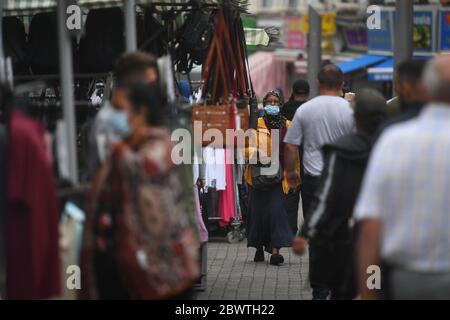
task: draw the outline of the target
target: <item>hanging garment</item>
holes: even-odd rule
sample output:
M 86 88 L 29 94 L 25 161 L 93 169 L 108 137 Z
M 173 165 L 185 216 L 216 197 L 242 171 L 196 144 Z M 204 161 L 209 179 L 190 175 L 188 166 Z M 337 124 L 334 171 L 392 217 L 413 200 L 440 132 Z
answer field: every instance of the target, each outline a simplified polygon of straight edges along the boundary
M 219 190 L 225 190 L 227 185 L 226 174 L 226 163 L 231 163 L 225 161 L 225 149 L 221 148 L 217 148 L 214 150 L 215 154 L 215 171 L 216 189 Z
M 219 191 L 220 190 L 225 190 L 226 188 L 225 160 L 225 153 L 224 149 L 220 148 L 205 147 L 203 150 L 203 162 L 201 172 L 204 172 L 205 186 L 210 188 L 214 188 Z
M 7 153 L 8 160 L 7 181 L 6 217 L 5 221 L 6 233 L 7 289 L 7 299 L 45 299 L 55 297 L 60 294 L 60 269 L 58 243 L 58 207 L 55 181 L 45 148 L 43 138 L 44 130 L 38 123 L 26 117 L 18 111 L 12 111 L 10 117 Z
M 204 243 L 208 241 L 208 232 L 203 220 L 200 203 L 200 198 L 199 192 L 197 187 L 194 187 L 195 200 L 196 210 L 196 218 L 200 236 L 200 240 L 203 244 Z
M 5 234 L 5 218 L 6 184 L 6 143 L 7 139 L 6 134 L 6 127 L 2 124 L 0 124 L 0 234 L 3 235 Z M 0 240 L 0 300 L 3 300 L 6 296 L 6 276 L 5 253 L 5 237 L 1 235 Z
M 204 174 L 205 186 L 210 187 L 215 187 L 216 183 L 216 172 L 215 157 L 215 153 L 214 148 L 209 147 L 205 147 L 204 149 L 203 147 L 203 162 L 204 170 L 203 168 Z
M 228 225 L 233 217 L 236 216 L 235 201 L 235 191 L 233 177 L 233 165 L 231 162 L 231 152 L 229 149 L 225 149 L 225 159 L 227 160 L 227 164 L 225 164 L 226 187 L 225 190 L 219 193 L 219 216 L 221 217 L 220 224 L 222 226 Z

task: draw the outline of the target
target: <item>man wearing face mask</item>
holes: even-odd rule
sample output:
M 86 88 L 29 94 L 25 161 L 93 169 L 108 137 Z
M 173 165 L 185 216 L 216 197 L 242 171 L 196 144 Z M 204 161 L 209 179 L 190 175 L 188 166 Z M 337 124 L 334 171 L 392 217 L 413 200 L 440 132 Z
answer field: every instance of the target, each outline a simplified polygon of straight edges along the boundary
M 116 63 L 114 72 L 115 86 L 110 101 L 106 101 L 94 120 L 93 129 L 91 139 L 91 149 L 89 163 L 89 176 L 92 177 L 96 172 L 99 166 L 106 158 L 110 153 L 114 145 L 129 134 L 129 129 L 127 113 L 131 108 L 127 95 L 128 91 L 127 87 L 131 84 L 137 84 L 141 83 L 148 84 L 155 83 L 158 79 L 158 71 L 156 58 L 149 54 L 137 51 L 135 52 L 123 54 Z

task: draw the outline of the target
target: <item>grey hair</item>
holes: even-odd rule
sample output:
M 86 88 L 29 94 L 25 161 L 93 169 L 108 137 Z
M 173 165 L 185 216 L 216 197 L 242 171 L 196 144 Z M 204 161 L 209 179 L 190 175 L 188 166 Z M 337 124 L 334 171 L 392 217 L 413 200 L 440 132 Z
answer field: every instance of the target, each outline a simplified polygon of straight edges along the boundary
M 423 78 L 422 81 L 426 89 L 430 95 L 430 96 L 434 97 L 437 93 L 439 91 L 440 83 L 440 79 L 437 68 L 436 67 L 436 63 L 435 59 L 431 59 L 431 60 L 427 62 L 422 78 Z
M 446 101 L 450 102 L 450 79 L 446 79 L 441 70 L 439 70 L 436 59 L 433 59 L 428 62 L 426 66 L 423 74 L 422 81 L 431 99 L 435 101 Z

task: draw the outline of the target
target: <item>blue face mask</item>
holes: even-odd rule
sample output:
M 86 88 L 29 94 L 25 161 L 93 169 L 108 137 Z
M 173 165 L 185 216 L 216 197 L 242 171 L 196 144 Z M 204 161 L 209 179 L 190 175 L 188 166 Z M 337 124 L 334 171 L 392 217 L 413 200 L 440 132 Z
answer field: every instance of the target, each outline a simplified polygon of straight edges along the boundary
M 269 115 L 278 115 L 280 112 L 280 107 L 275 105 L 265 105 L 264 108 L 265 113 Z
M 127 136 L 130 132 L 130 128 L 128 122 L 128 116 L 126 112 L 117 110 L 114 110 L 111 115 L 110 120 L 110 124 L 115 132 L 122 136 L 123 137 Z

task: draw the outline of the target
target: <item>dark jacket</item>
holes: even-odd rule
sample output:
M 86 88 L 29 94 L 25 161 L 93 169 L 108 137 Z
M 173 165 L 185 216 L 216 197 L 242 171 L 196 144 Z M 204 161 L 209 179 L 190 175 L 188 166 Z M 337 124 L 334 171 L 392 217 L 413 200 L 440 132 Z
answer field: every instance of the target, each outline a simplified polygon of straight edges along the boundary
M 295 114 L 297 110 L 304 102 L 305 101 L 298 101 L 290 100 L 284 104 L 281 110 L 282 115 L 290 121 L 292 121 Z
M 317 192 L 309 213 L 301 231 L 301 235 L 310 239 L 311 252 L 310 263 L 310 275 L 311 281 L 333 289 L 333 293 L 339 297 L 349 299 L 353 298 L 357 294 L 354 282 L 354 231 L 352 215 L 368 160 L 371 148 L 371 138 L 358 134 L 351 134 L 338 139 L 335 143 L 324 146 L 323 150 L 325 162 L 323 172 Z
M 374 141 L 378 140 L 378 139 L 382 134 L 385 130 L 394 125 L 399 124 L 403 122 L 411 120 L 417 117 L 420 113 L 423 108 L 424 105 L 421 103 L 410 103 L 403 107 L 402 112 L 394 116 L 383 123 L 379 128 L 374 136 Z

